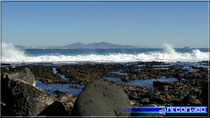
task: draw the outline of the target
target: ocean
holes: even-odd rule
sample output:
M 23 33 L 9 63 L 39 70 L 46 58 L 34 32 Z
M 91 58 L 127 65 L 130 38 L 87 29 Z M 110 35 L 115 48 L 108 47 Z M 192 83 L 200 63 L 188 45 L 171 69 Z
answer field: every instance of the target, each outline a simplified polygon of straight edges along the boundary
M 7 44 L 3 43 L 2 48 L 2 66 L 4 70 L 29 67 L 36 76 L 36 86 L 43 89 L 48 91 L 52 95 L 56 95 L 55 92 L 57 90 L 61 91 L 70 95 L 79 95 L 82 90 L 85 86 L 80 83 L 84 81 L 78 78 L 83 78 L 84 75 L 88 77 L 92 72 L 91 78 L 97 77 L 95 75 L 101 76 L 98 78 L 108 81 L 116 82 L 116 84 L 137 87 L 148 87 L 152 89 L 157 90 L 153 86 L 154 81 L 180 82 L 189 80 L 184 77 L 185 74 L 188 78 L 188 75 L 195 73 L 200 74 L 202 71 L 205 80 L 208 74 L 209 67 L 208 63 L 209 59 L 209 52 L 208 48 L 173 48 L 173 46 L 168 44 L 164 45 L 164 48 L 149 48 L 127 49 L 19 49 L 15 48 L 12 44 Z M 60 71 L 63 70 L 74 70 L 73 77 L 78 79 L 72 80 L 71 75 L 69 78 L 68 73 Z M 51 78 L 49 77 L 54 77 L 55 81 L 57 79 L 58 81 L 46 84 L 42 82 Z M 146 79 L 139 77 L 133 78 L 139 74 L 147 76 L 149 77 Z M 123 81 L 123 77 L 128 77 L 130 81 Z M 58 76 L 66 82 L 66 83 L 59 82 L 59 80 Z M 154 76 L 149 76 L 152 75 L 151 68 L 154 72 L 158 72 Z M 82 71 L 78 71 L 78 70 L 88 68 L 88 69 Z M 93 63 L 93 67 L 89 65 L 90 62 Z M 98 74 L 103 71 L 103 76 Z M 120 69 L 118 63 L 122 63 Z M 173 75 L 180 75 L 184 75 L 181 77 Z M 163 63 L 154 63 L 156 62 L 165 62 Z M 148 75 L 144 73 L 144 72 L 148 72 Z M 74 88 L 74 86 L 78 86 L 78 88 Z M 98 67 L 100 65 L 102 70 Z M 75 63 L 78 66 L 74 66 Z M 86 66 L 86 61 L 88 63 Z M 41 79 L 39 78 L 45 76 Z M 166 74 L 170 72 L 170 74 Z M 98 65 L 96 64 L 101 63 Z
M 67 63 L 88 62 L 122 62 L 135 62 L 139 61 L 146 62 L 154 61 L 169 62 L 189 62 L 208 61 L 209 59 L 209 53 L 208 48 L 173 48 L 171 44 L 170 46 L 169 44 L 164 45 L 164 48 L 149 48 L 127 49 L 18 49 L 13 46 L 14 45 L 8 44 L 3 44 L 2 47 L 2 62 L 5 63 L 49 63 L 47 62 L 54 63 Z

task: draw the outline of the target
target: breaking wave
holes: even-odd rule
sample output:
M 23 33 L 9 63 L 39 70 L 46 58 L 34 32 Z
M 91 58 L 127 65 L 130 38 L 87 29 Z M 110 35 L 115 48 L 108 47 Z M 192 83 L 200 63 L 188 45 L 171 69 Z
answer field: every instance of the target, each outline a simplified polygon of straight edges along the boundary
M 209 52 L 201 52 L 200 50 L 196 49 L 192 50 L 192 52 L 184 52 L 186 53 L 177 52 L 173 49 L 172 45 L 166 44 L 165 43 L 163 51 L 158 51 L 146 53 L 130 54 L 123 53 L 113 54 L 102 55 L 98 54 L 74 55 L 47 55 L 33 56 L 29 56 L 24 53 L 24 50 L 20 50 L 16 48 L 11 44 L 2 43 L 2 62 L 5 63 L 33 63 L 58 62 L 68 63 L 75 62 L 85 62 L 89 61 L 94 62 L 127 62 L 144 61 L 144 62 L 149 61 L 153 61 L 174 62 L 178 62 L 176 61 L 185 62 L 191 62 L 204 61 L 209 60 Z

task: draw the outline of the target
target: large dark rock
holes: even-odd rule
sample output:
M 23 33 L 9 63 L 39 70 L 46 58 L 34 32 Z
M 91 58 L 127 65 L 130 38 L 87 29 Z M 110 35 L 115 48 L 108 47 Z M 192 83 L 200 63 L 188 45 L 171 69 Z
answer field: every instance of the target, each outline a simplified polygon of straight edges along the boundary
M 209 97 L 208 99 L 209 90 L 208 83 L 210 82 L 205 82 L 202 89 L 202 93 L 201 96 L 203 100 L 203 104 L 207 106 L 208 106 L 208 101 Z
M 12 79 L 18 79 L 26 82 L 27 83 L 31 84 L 31 85 L 35 86 L 35 76 L 33 74 L 30 70 L 31 69 L 25 68 L 21 69 L 23 68 L 19 69 L 14 69 L 7 72 L 5 72 L 1 73 L 5 76 L 8 76 Z
M 54 102 L 46 108 L 39 114 L 37 115 L 40 116 L 67 116 L 69 114 L 66 110 L 64 106 L 61 102 L 56 101 Z
M 49 110 L 48 110 L 45 108 L 52 109 L 56 109 L 57 113 L 65 113 L 62 108 L 62 105 L 57 103 L 55 105 L 56 98 L 52 96 L 51 96 L 44 91 L 33 86 L 25 82 L 18 79 L 11 79 L 7 76 L 3 76 L 2 74 L 1 79 L 1 102 L 5 104 L 2 108 L 2 112 L 1 110 L 3 116 L 35 116 L 40 114 L 45 115 L 50 115 Z M 55 113 L 50 112 L 54 115 Z M 46 113 L 48 114 L 43 114 Z
M 126 95 L 124 91 L 117 87 L 116 85 L 110 84 L 101 80 L 95 80 L 87 85 L 83 91 L 78 97 L 74 105 L 73 110 L 73 115 L 86 116 L 127 116 L 130 114 L 128 113 L 122 113 L 121 110 L 122 107 L 129 107 L 131 106 L 130 103 L 128 96 Z

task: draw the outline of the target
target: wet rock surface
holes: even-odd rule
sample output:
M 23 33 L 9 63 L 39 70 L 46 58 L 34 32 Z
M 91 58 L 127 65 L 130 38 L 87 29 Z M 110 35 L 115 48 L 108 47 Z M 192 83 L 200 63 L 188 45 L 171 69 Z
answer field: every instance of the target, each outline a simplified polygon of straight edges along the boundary
M 73 115 L 86 116 L 127 116 L 130 114 L 128 113 L 122 113 L 121 110 L 122 107 L 128 107 L 130 106 L 130 102 L 127 96 L 124 92 L 124 91 L 119 88 L 115 85 L 99 80 L 95 80 L 86 86 L 83 91 L 78 97 L 74 105 L 73 110 Z

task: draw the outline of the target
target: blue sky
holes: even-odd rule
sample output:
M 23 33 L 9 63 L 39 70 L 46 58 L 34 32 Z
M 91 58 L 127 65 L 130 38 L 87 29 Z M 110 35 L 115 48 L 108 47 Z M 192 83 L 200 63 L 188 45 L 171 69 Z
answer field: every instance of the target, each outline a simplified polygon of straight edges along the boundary
M 134 45 L 138 45 L 144 47 L 162 47 L 162 43 L 168 43 L 177 48 L 187 46 L 193 47 L 208 48 L 208 2 L 2 2 L 2 42 L 31 47 L 38 46 L 65 45 L 77 42 L 90 43 L 104 41 L 117 44 Z

